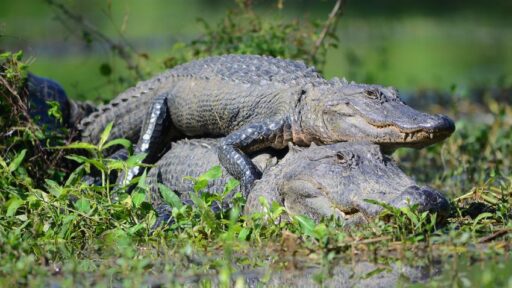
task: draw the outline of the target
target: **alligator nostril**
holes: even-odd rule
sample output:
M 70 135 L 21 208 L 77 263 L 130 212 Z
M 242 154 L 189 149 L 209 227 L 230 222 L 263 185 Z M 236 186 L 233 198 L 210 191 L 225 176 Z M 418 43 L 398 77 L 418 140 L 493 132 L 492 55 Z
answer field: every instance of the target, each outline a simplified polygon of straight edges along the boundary
M 455 131 L 455 126 L 454 121 L 445 115 L 437 114 L 439 115 L 437 115 L 439 119 L 436 124 L 435 126 L 435 130 L 440 131 L 445 131 L 451 133 Z

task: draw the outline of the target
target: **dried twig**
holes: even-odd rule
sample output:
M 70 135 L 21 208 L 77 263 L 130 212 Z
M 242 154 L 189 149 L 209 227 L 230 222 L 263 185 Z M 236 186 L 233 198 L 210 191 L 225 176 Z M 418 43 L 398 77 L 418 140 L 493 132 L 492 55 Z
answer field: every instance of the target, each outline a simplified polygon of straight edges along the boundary
M 0 75 L 0 84 L 4 86 L 11 94 L 11 95 L 15 97 L 15 102 L 10 101 L 12 105 L 12 107 L 16 107 L 16 106 L 20 107 L 21 112 L 26 119 L 30 124 L 33 124 L 32 120 L 28 113 L 28 109 L 25 103 L 19 95 L 16 89 L 12 87 L 6 79 Z
M 116 42 L 103 33 L 93 25 L 87 21 L 80 15 L 76 14 L 69 9 L 61 3 L 57 2 L 53 0 L 45 0 L 49 5 L 54 7 L 61 11 L 62 13 L 88 33 L 93 36 L 108 44 L 112 50 L 118 54 L 120 58 L 124 60 L 130 70 L 133 70 L 139 79 L 143 79 L 143 74 L 140 68 L 134 60 L 134 53 L 129 45 L 125 43 L 120 43 Z
M 501 229 L 494 232 L 494 233 L 481 238 L 478 241 L 478 243 L 484 243 L 489 242 L 505 235 L 512 231 L 511 229 Z
M 340 16 L 343 14 L 343 10 L 344 2 L 343 0 L 337 0 L 320 34 L 311 51 L 309 56 L 309 60 L 312 61 L 323 42 L 328 33 L 335 25 Z

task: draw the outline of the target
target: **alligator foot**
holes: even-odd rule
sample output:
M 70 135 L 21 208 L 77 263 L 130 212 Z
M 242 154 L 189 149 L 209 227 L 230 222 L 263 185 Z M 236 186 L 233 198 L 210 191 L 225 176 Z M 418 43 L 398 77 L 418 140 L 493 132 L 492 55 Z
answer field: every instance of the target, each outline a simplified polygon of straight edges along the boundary
M 229 174 L 241 181 L 242 194 L 246 199 L 256 179 L 260 179 L 262 174 L 260 170 L 253 164 L 251 160 L 244 152 L 249 152 L 268 147 L 282 148 L 286 146 L 288 141 L 291 136 L 291 124 L 289 118 L 287 118 L 249 125 L 227 135 L 221 142 L 218 148 L 219 161 Z
M 156 161 L 158 154 L 162 151 L 166 144 L 167 137 L 165 135 L 171 128 L 171 118 L 167 103 L 169 93 L 164 93 L 156 97 L 144 120 L 144 123 L 141 131 L 141 135 L 135 149 L 135 154 L 145 153 L 147 154 L 142 162 L 145 163 L 152 163 Z M 119 179 L 118 183 L 122 185 L 126 185 L 134 178 L 140 175 L 143 170 L 138 167 L 133 167 L 128 170 L 128 172 Z

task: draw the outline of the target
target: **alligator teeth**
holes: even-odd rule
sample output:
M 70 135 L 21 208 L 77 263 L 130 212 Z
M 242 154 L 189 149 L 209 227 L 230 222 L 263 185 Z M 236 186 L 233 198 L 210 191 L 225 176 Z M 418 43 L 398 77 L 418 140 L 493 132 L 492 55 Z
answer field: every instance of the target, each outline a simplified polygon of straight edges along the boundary
M 409 133 L 404 133 L 404 141 L 407 141 L 407 139 L 409 135 Z
M 433 139 L 434 137 L 433 133 L 429 133 L 430 139 Z

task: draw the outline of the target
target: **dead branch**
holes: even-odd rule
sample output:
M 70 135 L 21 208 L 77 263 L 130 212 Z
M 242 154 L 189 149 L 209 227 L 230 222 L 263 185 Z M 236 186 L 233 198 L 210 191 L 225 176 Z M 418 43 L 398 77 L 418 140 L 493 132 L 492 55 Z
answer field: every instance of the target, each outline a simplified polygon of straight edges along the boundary
M 97 28 L 86 20 L 80 15 L 73 12 L 61 3 L 57 2 L 53 0 L 45 0 L 49 5 L 55 7 L 76 24 L 82 28 L 86 32 L 100 40 L 108 44 L 113 51 L 117 53 L 120 58 L 125 61 L 129 69 L 134 71 L 139 80 L 143 79 L 143 74 L 140 68 L 134 60 L 134 53 L 129 44 L 124 43 L 116 42 L 103 33 Z
M 337 21 L 341 16 L 343 13 L 344 1 L 342 0 L 337 0 L 333 8 L 328 17 L 327 21 L 326 21 L 322 30 L 320 33 L 318 38 L 310 53 L 309 58 L 310 62 L 312 61 L 323 42 L 326 37 L 328 32 L 334 27 L 336 26 Z

